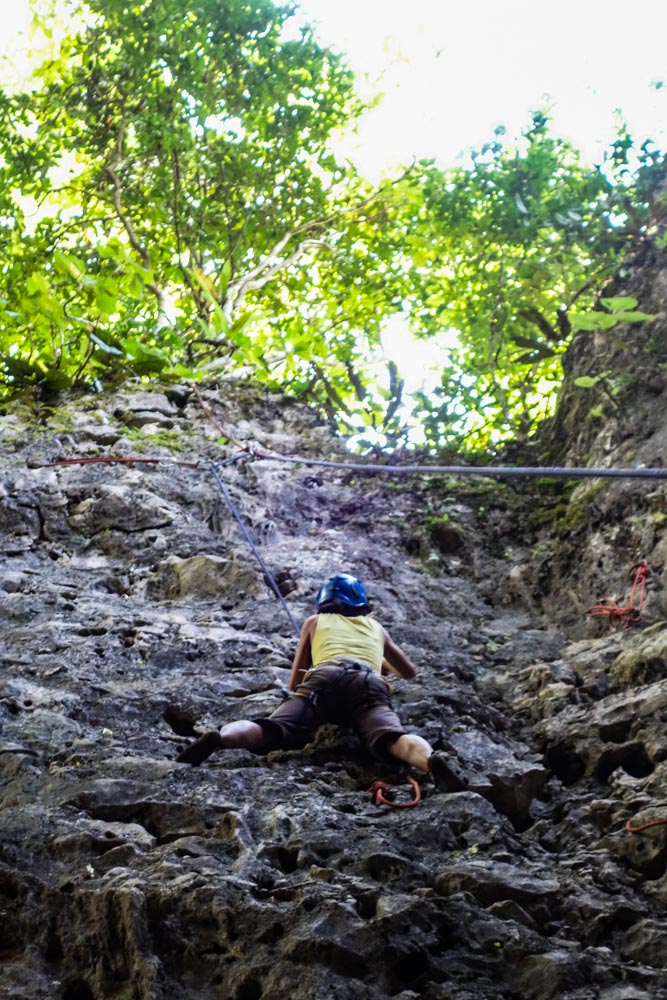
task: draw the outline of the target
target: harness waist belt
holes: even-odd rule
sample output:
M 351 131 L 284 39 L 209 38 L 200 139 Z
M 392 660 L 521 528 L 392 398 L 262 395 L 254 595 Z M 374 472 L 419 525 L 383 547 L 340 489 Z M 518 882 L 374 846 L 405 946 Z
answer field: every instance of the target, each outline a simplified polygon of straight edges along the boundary
M 354 658 L 344 657 L 339 661 L 341 666 L 346 667 L 350 667 L 354 669 L 360 669 L 375 672 L 379 672 L 374 670 L 373 666 L 366 661 Z
M 380 673 L 374 669 L 372 665 L 363 660 L 347 657 L 342 657 L 336 660 L 324 661 L 310 668 L 305 676 L 309 675 L 319 668 L 328 666 L 341 667 L 348 669 L 363 670 L 375 673 Z

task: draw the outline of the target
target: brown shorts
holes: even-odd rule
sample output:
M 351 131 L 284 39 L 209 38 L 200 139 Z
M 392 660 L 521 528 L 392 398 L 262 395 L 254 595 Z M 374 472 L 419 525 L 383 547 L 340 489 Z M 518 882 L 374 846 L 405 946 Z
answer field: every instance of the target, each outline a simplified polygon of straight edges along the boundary
M 282 748 L 300 748 L 306 744 L 317 727 L 325 723 L 350 726 L 373 750 L 384 737 L 391 736 L 398 738 L 405 730 L 392 706 L 388 685 L 381 676 L 371 669 L 363 666 L 328 664 L 319 666 L 308 673 L 292 697 L 285 701 L 267 718 L 254 719 L 264 730 L 266 742 L 262 750 Z

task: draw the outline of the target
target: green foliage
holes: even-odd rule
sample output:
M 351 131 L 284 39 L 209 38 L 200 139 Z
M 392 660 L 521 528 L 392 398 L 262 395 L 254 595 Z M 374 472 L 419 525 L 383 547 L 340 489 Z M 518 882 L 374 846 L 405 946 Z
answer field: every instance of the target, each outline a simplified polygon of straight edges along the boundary
M 425 209 L 414 218 L 410 241 L 415 249 L 413 275 L 421 294 L 411 313 L 414 328 L 422 337 L 443 336 L 450 339 L 449 363 L 434 394 L 417 399 L 428 440 L 435 444 L 482 446 L 507 438 L 525 440 L 551 411 L 562 375 L 560 359 L 575 329 L 593 329 L 652 318 L 635 310 L 636 300 L 601 300 L 605 311 L 591 311 L 602 288 L 632 240 L 641 236 L 648 216 L 648 177 L 664 175 L 663 159 L 653 150 L 642 148 L 634 175 L 627 166 L 635 146 L 624 132 L 602 168 L 588 168 L 567 142 L 550 134 L 546 117 L 537 112 L 518 146 L 506 145 L 497 133 L 495 140 L 472 154 L 472 165 L 443 173 L 430 163 L 424 170 Z
M 601 297 L 600 302 L 605 311 L 597 310 L 586 313 L 575 313 L 570 316 L 571 326 L 574 331 L 583 330 L 591 331 L 605 329 L 611 329 L 619 323 L 635 323 L 653 319 L 654 316 L 637 310 L 638 300 L 632 297 Z M 583 384 L 580 380 L 576 380 L 575 384 Z
M 592 507 L 597 497 L 609 486 L 608 481 L 602 479 L 584 490 L 576 491 L 565 510 L 562 517 L 555 522 L 556 531 L 562 536 L 568 536 L 579 527 L 586 517 L 590 517 Z
M 32 382 L 63 389 L 83 377 L 165 375 L 182 378 L 196 370 L 250 366 L 261 378 L 308 383 L 315 376 L 323 397 L 337 399 L 337 381 L 350 385 L 346 367 L 356 350 L 378 335 L 372 297 L 353 302 L 353 292 L 376 263 L 360 243 L 371 234 L 386 191 L 371 193 L 350 168 L 337 165 L 328 145 L 331 133 L 359 112 L 351 75 L 337 56 L 319 46 L 308 28 L 295 35 L 289 24 L 293 7 L 261 0 L 251 5 L 232 0 L 205 0 L 185 12 L 177 0 L 89 0 L 80 29 L 64 40 L 59 57 L 40 66 L 30 93 L 4 98 L 0 123 L 4 218 L 17 220 L 2 227 L 3 254 L 0 353 L 7 390 Z M 327 303 L 315 303 L 317 284 L 327 286 Z M 24 215 L 29 199 L 40 208 L 32 220 Z M 342 311 L 335 292 L 349 300 Z
M 622 127 L 603 168 L 587 168 L 568 143 L 550 134 L 546 116 L 536 113 L 516 148 L 498 133 L 463 166 L 445 172 L 427 161 L 373 187 L 332 153 L 335 134 L 362 111 L 344 60 L 319 44 L 310 27 L 294 28 L 294 6 L 265 0 L 202 0 L 186 7 L 178 0 L 79 0 L 71 5 L 68 35 L 23 92 L 0 96 L 0 397 L 28 388 L 51 394 L 81 383 L 98 388 L 130 377 L 193 378 L 233 371 L 314 402 L 362 440 L 399 444 L 406 439 L 405 388 L 400 366 L 382 364 L 378 346 L 386 318 L 400 315 L 419 338 L 446 338 L 450 348 L 438 389 L 415 398 L 412 420 L 423 426 L 429 447 L 473 450 L 510 437 L 526 438 L 549 411 L 561 377 L 560 358 L 575 329 L 599 329 L 649 318 L 630 303 L 596 298 L 629 243 L 644 231 L 650 191 L 663 168 L 661 155 L 647 143 L 638 148 Z M 42 20 L 50 30 L 58 5 Z
M 606 371 L 596 376 L 581 376 L 574 379 L 574 385 L 583 388 L 592 388 L 599 384 L 602 380 L 611 374 L 611 371 Z

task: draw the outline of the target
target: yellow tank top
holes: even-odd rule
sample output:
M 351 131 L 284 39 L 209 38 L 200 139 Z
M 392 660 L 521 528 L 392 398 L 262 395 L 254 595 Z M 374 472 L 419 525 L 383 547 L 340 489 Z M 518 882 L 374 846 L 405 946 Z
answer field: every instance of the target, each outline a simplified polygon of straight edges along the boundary
M 375 621 L 367 616 L 360 616 L 349 618 L 339 614 L 319 614 L 312 642 L 312 661 L 314 666 L 324 662 L 334 662 L 346 657 L 362 660 L 379 672 L 382 664 L 384 645 L 384 641 L 380 627 Z

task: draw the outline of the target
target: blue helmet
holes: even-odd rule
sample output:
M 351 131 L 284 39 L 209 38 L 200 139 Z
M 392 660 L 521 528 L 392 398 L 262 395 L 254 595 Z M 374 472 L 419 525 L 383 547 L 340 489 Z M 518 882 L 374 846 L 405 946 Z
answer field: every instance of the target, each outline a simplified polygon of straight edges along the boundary
M 318 607 L 328 601 L 337 600 L 348 606 L 355 608 L 365 607 L 368 603 L 368 599 L 364 586 L 359 580 L 348 574 L 337 574 L 324 581 L 317 595 L 316 603 Z

